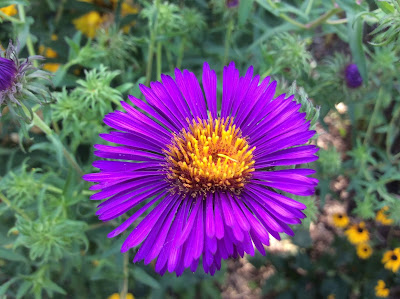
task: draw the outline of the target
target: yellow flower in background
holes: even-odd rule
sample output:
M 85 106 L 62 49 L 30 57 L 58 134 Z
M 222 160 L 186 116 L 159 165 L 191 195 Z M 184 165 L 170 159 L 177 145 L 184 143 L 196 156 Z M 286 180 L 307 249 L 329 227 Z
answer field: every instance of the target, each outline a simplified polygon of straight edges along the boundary
M 377 212 L 375 220 L 383 225 L 389 225 L 393 224 L 393 220 L 389 218 L 388 218 L 386 213 L 389 209 L 389 207 L 387 206 L 385 206 Z
M 131 14 L 137 14 L 139 11 L 139 6 L 134 4 L 133 1 L 127 0 L 126 0 L 122 2 L 120 12 L 122 17 L 124 17 Z M 110 0 L 110 5 L 106 5 L 108 4 L 103 1 L 99 0 L 81 0 L 79 1 L 94 4 L 101 7 L 107 8 L 115 13 L 116 9 L 117 9 L 118 3 L 119 0 Z M 113 16 L 105 14 L 100 18 L 102 18 L 101 23 L 106 25 L 111 22 L 113 22 L 109 20 L 113 20 Z M 122 27 L 122 29 L 124 33 L 128 33 L 131 27 L 133 27 L 136 23 L 137 22 L 133 21 L 128 24 Z M 76 27 L 76 28 L 84 33 L 85 32 L 81 30 Z M 92 37 L 96 36 L 94 34 Z
M 371 246 L 370 245 L 366 243 L 362 243 L 357 245 L 356 250 L 358 257 L 362 259 L 367 259 L 371 256 L 373 251 Z
M 118 293 L 114 293 L 107 298 L 108 299 L 120 299 L 120 294 Z M 134 294 L 129 293 L 126 295 L 126 299 L 134 299 L 136 298 L 132 295 Z
M 61 64 L 59 63 L 44 63 L 42 68 L 47 71 L 55 73 L 59 68 Z
M 390 292 L 388 288 L 386 288 L 386 285 L 384 281 L 382 280 L 378 280 L 377 285 L 375 287 L 375 294 L 378 298 L 379 297 L 385 298 L 389 296 L 389 292 Z
M 348 216 L 344 213 L 334 213 L 332 217 L 334 226 L 341 228 L 345 228 L 349 224 L 349 220 Z
M 56 34 L 51 34 L 51 40 L 53 41 L 57 41 L 58 39 L 58 35 Z
M 127 1 L 124 1 L 121 6 L 121 13 L 122 17 L 124 17 L 130 14 L 137 14 L 139 11 L 138 7 L 132 4 L 127 3 Z M 116 5 L 118 1 L 119 0 L 114 0 L 112 1 L 116 3 L 115 5 L 115 9 L 116 9 Z
M 13 16 L 17 14 L 18 10 L 17 12 L 16 5 L 14 4 L 12 5 L 11 5 L 4 7 L 0 8 L 0 11 L 9 16 Z
M 390 250 L 385 252 L 382 259 L 382 263 L 383 263 L 385 268 L 394 272 L 396 272 L 399 270 L 400 266 L 400 248 L 395 248 L 394 250 Z
M 87 37 L 92 38 L 96 35 L 96 32 L 100 27 L 103 21 L 103 19 L 99 12 L 95 11 L 92 11 L 78 18 L 73 20 L 73 24 L 75 25 L 76 29 L 80 31 L 87 36 Z
M 52 49 L 48 47 L 46 47 L 42 45 L 40 45 L 39 48 L 39 54 L 47 58 L 56 58 L 58 55 L 58 53 Z
M 335 294 L 329 294 L 327 297 L 327 299 L 335 299 L 335 297 L 336 299 Z
M 367 229 L 365 227 L 365 223 L 363 222 L 358 223 L 360 224 L 355 224 L 345 231 L 346 236 L 347 235 L 349 242 L 356 245 L 357 244 L 364 243 L 368 241 L 369 241 L 369 233 Z

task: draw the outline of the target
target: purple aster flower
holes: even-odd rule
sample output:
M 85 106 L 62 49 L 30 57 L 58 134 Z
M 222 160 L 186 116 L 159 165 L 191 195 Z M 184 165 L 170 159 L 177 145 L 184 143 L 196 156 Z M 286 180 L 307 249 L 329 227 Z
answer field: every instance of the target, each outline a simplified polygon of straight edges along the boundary
M 346 82 L 349 88 L 356 88 L 360 86 L 361 86 L 363 81 L 357 66 L 356 64 L 350 64 L 346 67 L 345 72 L 345 74 Z
M 12 86 L 16 72 L 17 72 L 16 67 L 13 61 L 9 59 L 1 57 L 0 58 L 0 92 L 6 90 Z
M 226 5 L 230 8 L 238 6 L 239 2 L 239 0 L 226 0 Z
M 187 70 L 175 69 L 175 79 L 166 75 L 161 75 L 161 82 L 152 82 L 149 87 L 139 85 L 146 102 L 129 95 L 132 105 L 125 102 L 121 103 L 126 112 L 116 111 L 105 116 L 104 123 L 116 130 L 106 134 L 99 134 L 105 140 L 121 146 L 95 145 L 95 156 L 115 161 L 104 160 L 94 161 L 93 166 L 99 168 L 101 172 L 84 175 L 85 180 L 99 183 L 90 190 L 102 190 L 90 197 L 94 200 L 106 200 L 99 205 L 97 213 L 101 221 L 109 221 L 126 213 L 135 207 L 139 208 L 107 236 L 113 238 L 133 226 L 133 230 L 127 237 L 121 248 L 122 253 L 141 244 L 133 261 L 143 261 L 147 264 L 156 259 L 155 270 L 162 275 L 167 271 L 181 275 L 186 267 L 195 272 L 201 259 L 205 272 L 213 275 L 221 266 L 221 260 L 246 254 L 253 255 L 256 249 L 265 254 L 264 245 L 269 245 L 270 236 L 280 240 L 280 233 L 294 234 L 288 224 L 299 224 L 305 216 L 302 210 L 307 206 L 282 194 L 282 191 L 302 196 L 313 195 L 318 180 L 309 176 L 315 172 L 311 169 L 282 169 L 283 167 L 312 162 L 319 158 L 314 154 L 319 150 L 315 145 L 304 145 L 316 132 L 309 129 L 310 123 L 292 96 L 281 95 L 274 98 L 276 82 L 270 83 L 270 77 L 260 81 L 260 75 L 253 76 L 253 66 L 241 77 L 233 62 L 223 70 L 223 89 L 221 110 L 217 110 L 217 73 L 204 63 L 202 82 L 204 93 L 195 75 Z M 133 225 L 140 217 L 144 217 L 138 224 Z
M 34 56 L 24 59 L 18 59 L 18 45 L 16 46 L 10 41 L 8 48 L 0 55 L 0 109 L 3 104 L 9 105 L 11 111 L 14 111 L 11 105 L 16 104 L 19 106 L 23 105 L 25 100 L 29 100 L 30 99 L 37 103 L 43 103 L 42 99 L 46 99 L 48 95 L 48 90 L 36 80 L 43 79 L 49 80 L 50 74 L 35 67 L 31 61 L 44 58 L 41 56 Z M 27 118 L 21 111 L 23 117 Z

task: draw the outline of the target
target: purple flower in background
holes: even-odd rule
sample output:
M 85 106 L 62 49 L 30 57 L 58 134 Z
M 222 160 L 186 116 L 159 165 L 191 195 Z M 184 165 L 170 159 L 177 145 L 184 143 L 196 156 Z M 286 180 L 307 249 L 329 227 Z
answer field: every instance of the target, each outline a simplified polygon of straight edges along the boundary
M 33 60 L 45 59 L 41 56 L 36 55 L 23 59 L 19 59 L 18 56 L 19 45 L 15 46 L 10 40 L 8 47 L 5 51 L 0 51 L 0 117 L 2 105 L 7 105 L 12 113 L 16 113 L 23 117 L 26 121 L 30 121 L 29 116 L 25 115 L 21 108 L 27 101 L 42 104 L 49 95 L 48 89 L 42 83 L 43 79 L 49 81 L 50 75 L 49 73 L 39 69 L 33 65 Z M 26 108 L 30 111 L 29 104 Z
M 16 66 L 12 60 L 6 58 L 0 57 L 0 92 L 6 90 L 12 86 L 16 72 L 17 72 Z
M 102 190 L 92 196 L 93 201 L 107 199 L 99 205 L 97 214 L 102 222 L 117 218 L 135 207 L 139 208 L 107 236 L 114 237 L 133 226 L 133 230 L 127 237 L 121 248 L 122 253 L 141 244 L 133 262 L 144 260 L 145 265 L 156 259 L 155 270 L 162 275 L 167 271 L 181 275 L 186 267 L 195 272 L 201 259 L 205 272 L 213 275 L 221 266 L 221 260 L 255 253 L 254 245 L 263 255 L 270 236 L 280 240 L 279 233 L 294 234 L 288 224 L 299 224 L 305 216 L 302 210 L 307 206 L 282 194 L 282 191 L 302 196 L 313 195 L 318 179 L 308 177 L 315 172 L 310 169 L 293 169 L 292 166 L 317 160 L 317 147 L 313 145 L 304 145 L 316 132 L 309 129 L 310 123 L 292 96 L 281 95 L 274 98 L 276 82 L 270 83 L 270 77 L 261 80 L 259 75 L 253 76 L 253 66 L 241 77 L 233 62 L 223 70 L 223 88 L 221 110 L 217 110 L 217 73 L 204 63 L 201 87 L 195 75 L 187 70 L 175 69 L 175 79 L 166 75 L 161 75 L 161 82 L 152 82 L 149 87 L 139 85 L 146 102 L 129 95 L 132 105 L 125 102 L 121 103 L 126 112 L 116 111 L 105 116 L 104 123 L 116 130 L 106 134 L 99 134 L 105 140 L 121 146 L 95 145 L 95 156 L 115 161 L 104 160 L 94 161 L 93 166 L 99 168 L 101 172 L 84 175 L 85 180 L 99 183 L 90 190 Z M 133 224 L 141 217 L 139 224 Z
M 230 8 L 238 6 L 239 2 L 239 0 L 226 0 L 226 5 Z
M 352 88 L 356 88 L 360 86 L 361 86 L 363 81 L 357 66 L 356 64 L 350 64 L 346 67 L 345 72 L 345 76 L 348 87 Z

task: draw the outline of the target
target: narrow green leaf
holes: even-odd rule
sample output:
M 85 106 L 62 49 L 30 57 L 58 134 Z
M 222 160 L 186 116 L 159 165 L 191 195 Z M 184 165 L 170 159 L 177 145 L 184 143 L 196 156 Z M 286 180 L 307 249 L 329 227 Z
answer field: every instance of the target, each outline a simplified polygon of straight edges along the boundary
M 0 258 L 10 261 L 22 261 L 22 262 L 26 261 L 26 258 L 22 255 L 13 251 L 5 249 L 0 247 Z
M 349 43 L 352 55 L 357 66 L 359 70 L 364 82 L 367 83 L 368 77 L 366 59 L 363 47 L 363 22 L 362 18 L 357 18 L 353 15 L 349 16 L 348 29 L 348 33 Z
M 156 289 L 160 288 L 160 285 L 157 280 L 156 280 L 148 274 L 142 269 L 138 267 L 134 267 L 132 271 L 133 275 L 134 278 L 138 281 L 146 285 Z
M 254 0 L 248 0 L 246 1 L 240 1 L 239 6 L 238 13 L 238 17 L 239 25 L 241 26 L 245 24 L 247 20 L 253 5 Z
M 29 1 L 27 0 L 2 0 L 0 4 L 1 7 L 3 7 L 15 4 L 19 5 L 18 4 L 22 5 L 27 6 L 29 5 Z
M 26 294 L 29 289 L 31 288 L 32 284 L 32 282 L 28 281 L 24 281 L 18 289 L 16 296 L 17 299 L 23 298 Z
M 47 289 L 55 292 L 58 293 L 65 295 L 67 294 L 66 291 L 59 286 L 55 283 L 53 281 L 47 280 L 44 285 L 44 288 L 48 288 Z
M 19 279 L 20 278 L 15 277 L 11 279 L 6 282 L 0 286 L 0 296 L 3 296 L 11 285 Z
M 387 14 L 389 14 L 394 13 L 395 9 L 391 4 L 386 1 L 379 0 L 375 0 L 375 2 L 380 9 Z

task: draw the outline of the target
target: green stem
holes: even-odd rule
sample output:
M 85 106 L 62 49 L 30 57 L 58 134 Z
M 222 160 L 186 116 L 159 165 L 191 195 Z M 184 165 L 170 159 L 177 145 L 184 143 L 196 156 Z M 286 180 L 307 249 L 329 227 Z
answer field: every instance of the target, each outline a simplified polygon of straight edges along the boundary
M 55 24 L 56 26 L 59 22 L 63 14 L 65 3 L 68 1 L 66 0 L 62 0 L 58 7 L 57 12 L 55 18 Z
M 157 60 L 157 80 L 159 80 L 161 76 L 162 68 L 162 42 L 158 41 L 160 42 L 157 42 L 156 58 Z
M 396 125 L 396 122 L 399 118 L 400 120 L 400 106 L 393 114 L 392 118 L 389 123 L 388 130 L 386 133 L 386 152 L 389 159 L 390 160 L 391 160 L 394 164 L 399 157 L 400 157 L 400 153 L 396 154 L 397 155 L 392 156 L 391 151 L 392 146 L 391 145 L 390 138 L 390 134 L 389 134 Z
M 170 70 L 173 70 L 174 68 L 172 60 L 171 52 L 169 51 L 168 47 L 164 47 L 167 59 L 167 62 Z
M 60 134 L 60 129 L 56 121 L 52 120 L 52 125 L 54 129 L 54 131 L 57 133 L 55 134 Z
M 326 23 L 331 25 L 335 25 L 347 23 L 348 21 L 348 19 L 346 18 L 342 19 L 334 20 L 327 20 Z
M 52 140 L 53 139 L 55 135 L 57 136 L 48 125 L 39 117 L 35 111 L 35 110 L 39 108 L 38 104 L 37 106 L 36 106 L 32 109 L 33 115 L 33 124 L 35 125 L 45 133 L 48 139 Z M 65 147 L 61 142 L 62 146 L 63 153 L 66 159 L 80 176 L 83 176 L 84 174 L 82 170 L 75 160 L 74 158 Z M 22 108 L 27 115 L 28 115 L 29 111 L 23 104 Z
M 225 46 L 223 62 L 223 65 L 226 65 L 228 61 L 229 57 L 230 44 L 231 44 L 232 33 L 234 26 L 234 22 L 233 17 L 231 17 L 228 23 L 227 29 L 226 31 Z
M 150 37 L 150 41 L 148 51 L 148 59 L 146 71 L 146 85 L 149 85 L 151 78 L 151 74 L 153 58 L 154 45 L 155 41 L 155 36 L 154 32 L 151 32 Z
M 149 85 L 151 78 L 152 67 L 153 61 L 154 52 L 154 48 L 156 40 L 158 23 L 157 18 L 158 20 L 158 18 L 157 15 L 150 25 L 150 41 L 148 51 L 148 59 L 146 71 L 146 85 Z M 158 14 L 158 11 L 160 0 L 154 0 L 154 4 L 156 8 Z
M 129 273 L 129 251 L 127 252 L 125 252 L 123 256 L 123 283 L 121 291 L 120 296 L 121 299 L 126 299 L 126 298 L 128 291 Z
M 309 15 L 309 14 L 311 11 L 313 4 L 314 0 L 309 0 L 309 1 L 305 10 L 305 14 L 308 15 Z
M 28 51 L 29 55 L 32 56 L 36 55 L 31 37 L 29 30 L 28 31 L 26 39 L 26 44 Z M 18 4 L 18 11 L 20 19 L 22 23 L 26 23 L 26 16 L 24 8 L 24 6 L 20 4 Z M 36 68 L 37 67 L 39 66 L 38 62 L 35 60 L 34 59 L 33 64 Z
M 22 24 L 25 23 L 21 21 L 16 18 L 9 16 L 1 11 L 0 12 L 0 18 L 3 19 L 4 19 L 11 22 L 15 24 Z
M 369 122 L 365 138 L 364 137 L 363 145 L 366 145 L 368 142 L 372 134 L 373 127 L 374 127 L 376 117 L 382 101 L 383 96 L 384 97 L 383 93 L 383 89 L 381 88 L 378 93 L 378 97 L 376 102 L 375 103 L 374 109 L 371 117 L 369 121 Z
M 22 210 L 18 207 L 13 205 L 9 199 L 2 193 L 0 191 L 0 200 L 4 202 L 8 207 L 14 210 L 14 211 L 25 219 L 29 221 L 31 221 L 30 217 Z
M 178 56 L 176 66 L 179 69 L 181 67 L 183 59 L 185 46 L 186 42 L 186 38 L 184 35 L 181 40 L 181 41 L 178 52 Z
M 340 8 L 334 8 L 332 9 L 321 16 L 312 22 L 305 25 L 303 26 L 308 29 L 312 29 L 322 24 L 326 21 L 332 16 L 342 11 L 342 9 Z
M 309 23 L 305 24 L 303 24 L 295 20 L 291 17 L 284 13 L 278 13 L 278 16 L 290 23 L 294 25 L 303 29 L 312 29 L 320 25 L 326 21 L 332 16 L 342 11 L 342 9 L 340 8 L 333 8 L 315 20 Z M 272 0 L 267 0 L 268 4 L 273 8 L 277 10 L 278 10 L 277 6 L 275 4 Z M 307 13 L 307 9 L 311 9 L 310 2 L 312 6 L 312 1 L 310 1 L 308 6 L 306 9 L 306 15 Z

